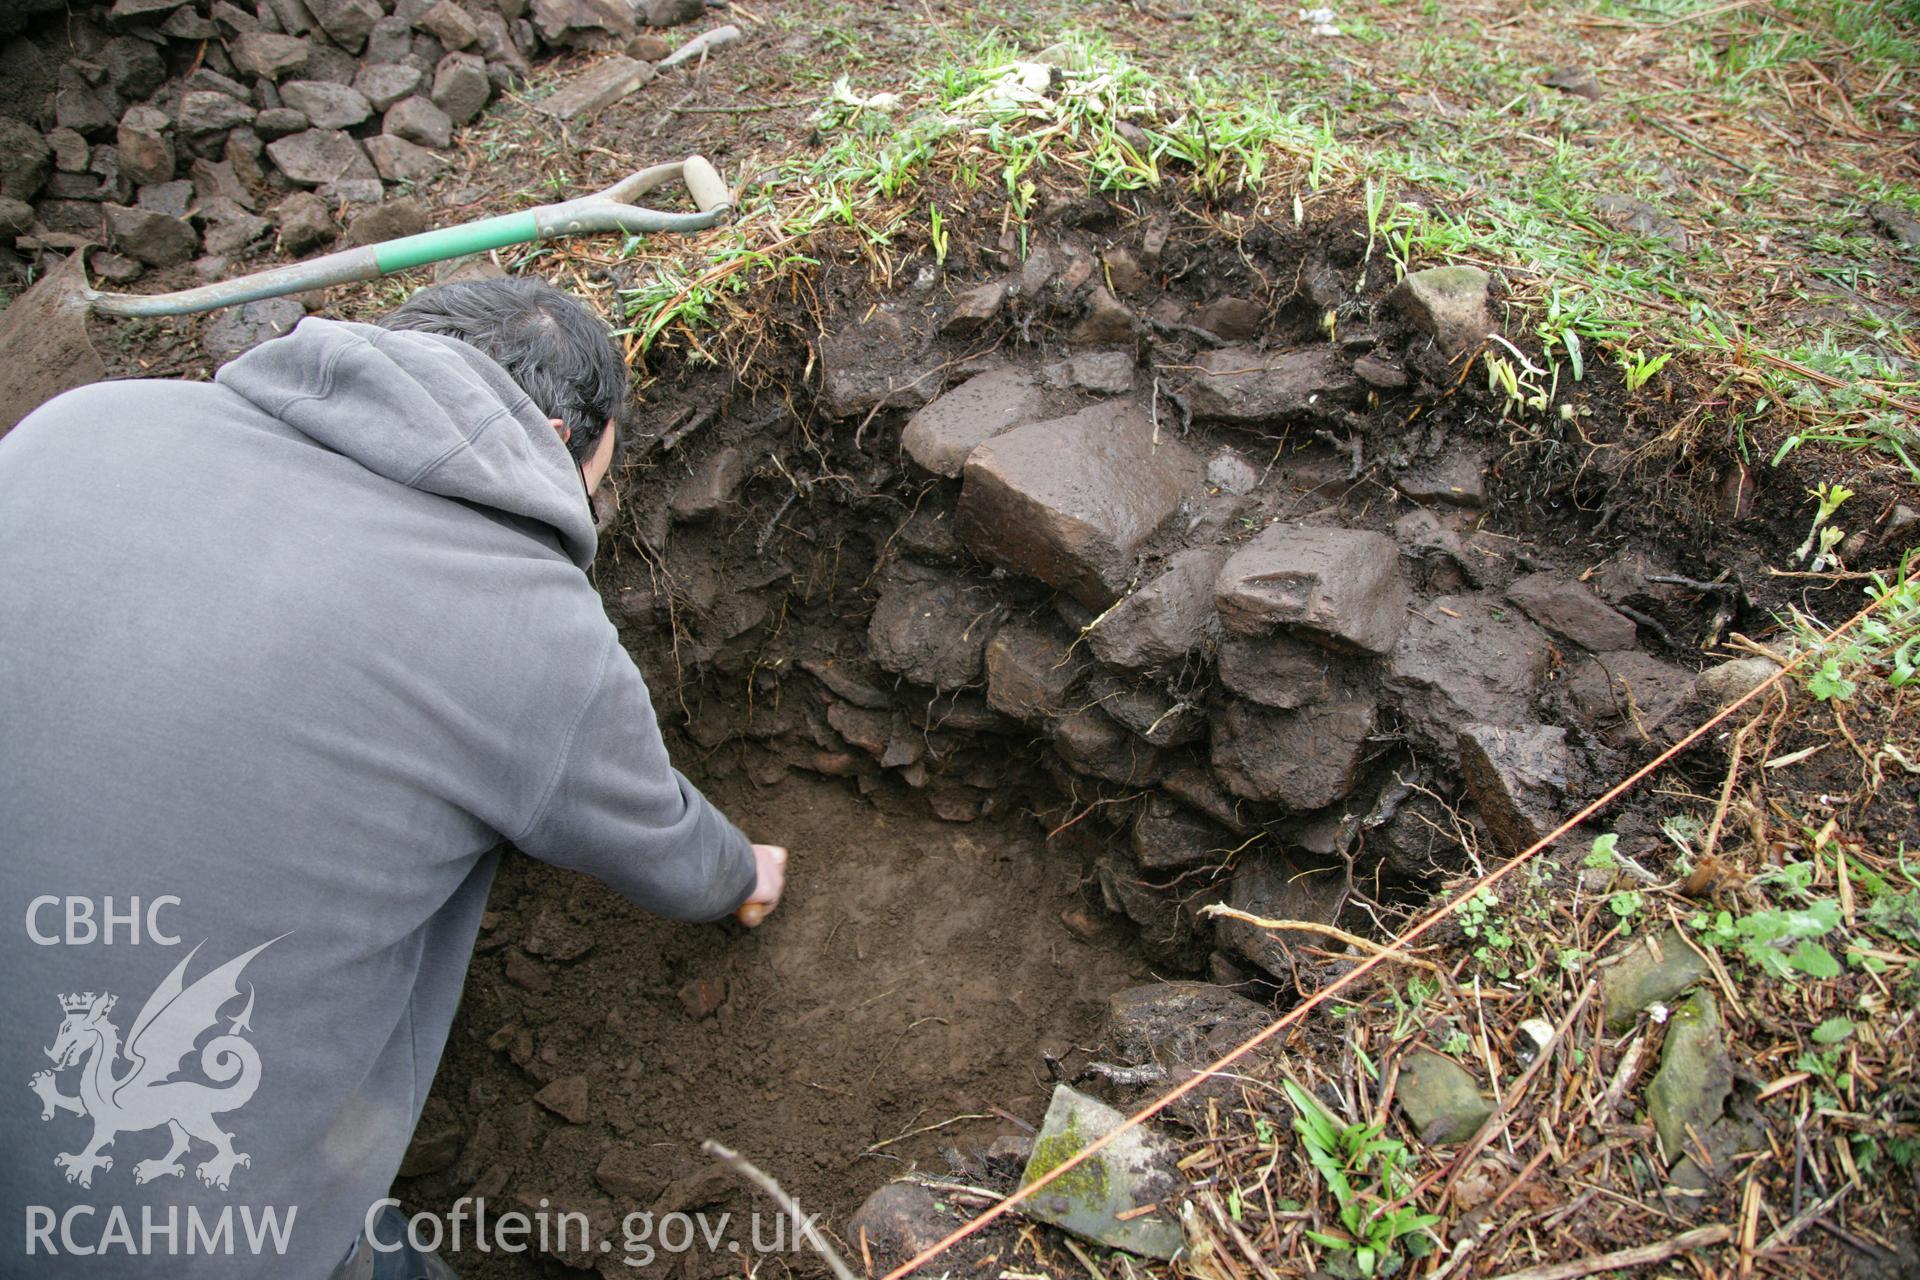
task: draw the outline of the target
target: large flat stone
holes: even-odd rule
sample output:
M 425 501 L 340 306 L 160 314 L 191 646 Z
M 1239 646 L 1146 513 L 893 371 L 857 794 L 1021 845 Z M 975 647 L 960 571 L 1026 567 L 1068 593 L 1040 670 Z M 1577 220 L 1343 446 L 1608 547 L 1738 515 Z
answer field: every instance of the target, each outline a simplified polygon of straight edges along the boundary
M 699 521 L 718 515 L 733 504 L 735 494 L 750 477 L 756 462 L 755 457 L 737 446 L 726 445 L 701 458 L 675 484 L 668 498 L 668 512 L 677 521 Z
M 1241 802 L 1226 792 L 1210 769 L 1198 764 L 1188 763 L 1171 768 L 1161 783 L 1166 794 L 1210 818 L 1228 830 L 1243 836 L 1250 830 L 1249 822 L 1241 812 Z
M 475 52 L 452 52 L 442 58 L 436 67 L 429 97 L 457 125 L 468 123 L 478 116 L 492 96 L 493 89 L 485 60 Z M 461 12 L 456 6 L 448 5 L 454 12 Z
M 308 0 L 308 7 L 321 27 L 336 43 L 349 52 L 357 52 L 364 47 L 368 34 L 384 15 L 380 5 L 373 0 Z
M 1106 612 L 1088 634 L 1088 642 L 1095 655 L 1105 664 L 1133 671 L 1145 671 L 1180 663 L 1204 642 L 1214 619 L 1213 587 L 1219 569 L 1228 554 L 1221 548 L 1194 548 L 1172 555 L 1159 575 Z
M 653 64 L 616 54 L 569 79 L 558 91 L 534 104 L 537 111 L 560 120 L 569 120 L 597 112 L 649 82 L 654 76 Z
M 310 41 L 295 36 L 264 31 L 240 33 L 229 48 L 229 55 L 238 69 L 250 77 L 277 80 L 284 75 L 305 68 L 311 49 Z
M 181 95 L 176 118 L 180 131 L 193 134 L 222 131 L 251 124 L 256 114 L 251 106 L 225 93 L 208 89 L 192 89 Z
M 1134 683 L 1101 669 L 1088 679 L 1087 692 L 1096 704 L 1115 720 L 1157 748 L 1177 746 L 1200 740 L 1207 735 L 1208 716 L 1204 707 L 1190 700 L 1177 700 L 1152 681 Z
M 365 96 L 352 87 L 324 81 L 296 80 L 284 84 L 279 91 L 283 104 L 304 114 L 313 128 L 328 130 L 344 129 L 362 123 L 371 116 L 373 108 Z
M 352 87 L 364 96 L 375 110 L 383 112 L 398 102 L 415 93 L 422 81 L 422 73 L 419 68 L 406 64 L 369 62 L 358 68 Z
M 422 183 L 446 170 L 449 162 L 445 156 L 395 135 L 379 134 L 366 138 L 364 146 L 381 178 L 391 182 Z
M 171 180 L 176 165 L 176 152 L 169 134 L 172 121 L 163 113 L 143 104 L 127 109 L 115 136 L 121 174 L 139 187 Z
M 1542 626 L 1593 652 L 1605 652 L 1632 649 L 1637 643 L 1636 624 L 1600 600 L 1587 586 L 1568 576 L 1548 573 L 1532 573 L 1516 579 L 1508 588 L 1507 598 Z
M 102 206 L 110 241 L 120 251 L 150 266 L 168 266 L 187 261 L 198 248 L 199 238 L 190 223 L 183 219 L 144 208 L 122 206 L 108 203 Z
M 423 147 L 443 149 L 450 145 L 453 123 L 451 118 L 427 97 L 417 93 L 401 100 L 388 109 L 383 118 L 383 132 Z
M 1208 351 L 1196 359 L 1197 371 L 1186 392 L 1196 418 L 1234 422 L 1257 423 L 1324 415 L 1358 399 L 1364 388 L 1347 361 L 1331 348 L 1318 347 L 1271 354 L 1240 346 Z
M 1647 1090 L 1647 1107 L 1665 1157 L 1671 1164 L 1702 1149 L 1707 1132 L 1720 1121 L 1733 1090 L 1735 1068 L 1726 1045 L 1724 1024 L 1711 991 L 1702 989 L 1676 1008 L 1670 1020 L 1660 1068 Z
M 1653 1004 L 1670 1002 L 1711 973 L 1707 960 L 1672 926 L 1658 933 L 1642 934 L 1632 939 L 1620 960 L 1602 971 L 1603 1017 L 1608 1031 L 1617 1033 L 1632 1025 L 1638 1014 Z
M 1318 809 L 1347 795 L 1355 785 L 1374 720 L 1375 705 L 1364 699 L 1316 704 L 1293 711 L 1274 710 L 1236 701 L 1212 719 L 1212 760 L 1215 772 L 1230 792 L 1244 799 L 1279 804 L 1294 810 Z
M 1421 1047 L 1410 1052 L 1402 1061 L 1395 1095 L 1412 1126 L 1423 1142 L 1442 1144 L 1464 1142 L 1471 1138 L 1493 1113 L 1492 1104 L 1481 1095 L 1473 1076 L 1451 1059 Z
M 564 47 L 590 47 L 598 41 L 621 45 L 638 34 L 635 7 L 626 0 L 531 0 L 529 17 L 540 38 L 547 43 Z
M 1122 1061 L 1202 1068 L 1264 1027 L 1271 1019 L 1267 1011 L 1253 1001 L 1209 982 L 1177 981 L 1155 983 L 1121 990 L 1108 998 L 1107 1040 Z
M 25 123 L 0 116 L 0 196 L 23 201 L 32 199 L 40 190 L 53 165 L 51 152 L 42 134 Z
M 819 339 L 818 349 L 821 383 L 819 403 L 832 418 L 863 418 L 878 408 L 916 409 L 930 401 L 941 387 L 939 368 L 927 354 L 917 352 L 916 334 L 902 308 L 882 307 Z
M 1284 626 L 1296 634 L 1332 647 L 1378 654 L 1391 650 L 1407 625 L 1411 596 L 1398 566 L 1399 552 L 1392 540 L 1376 532 L 1275 523 L 1227 559 L 1215 583 L 1216 604 L 1224 627 L 1239 635 L 1258 636 Z
M 217 312 L 208 321 L 202 334 L 202 342 L 212 362 L 221 364 L 264 342 L 279 338 L 290 332 L 306 314 L 306 308 L 298 299 L 282 297 L 256 300 Z
M 1063 418 L 1023 425 L 981 444 L 967 459 L 956 525 L 961 541 L 982 558 L 1065 591 L 1087 607 L 1099 609 L 1114 601 L 1131 576 L 1139 549 L 1173 518 L 1183 496 L 1199 482 L 1200 462 L 1183 446 L 1164 434 L 1157 442 L 1147 414 L 1131 403 L 1108 401 Z
M 968 457 L 978 445 L 1020 424 L 1040 418 L 1046 410 L 1042 388 L 1029 372 L 1019 369 L 1000 369 L 978 374 L 924 406 L 909 419 L 902 433 L 902 447 L 924 470 L 948 477 L 958 478 Z
M 1496 604 L 1497 597 L 1454 595 L 1429 599 L 1413 616 L 1388 660 L 1388 685 L 1408 726 L 1448 759 L 1455 757 L 1459 727 L 1472 723 L 1508 727 L 1538 722 L 1532 703 L 1549 661 L 1550 642 L 1544 632 L 1513 610 Z
M 299 185 L 318 186 L 344 179 L 369 178 L 377 180 L 377 172 L 358 142 L 346 132 L 337 130 L 308 129 L 276 140 L 266 146 L 267 153 L 286 176 Z

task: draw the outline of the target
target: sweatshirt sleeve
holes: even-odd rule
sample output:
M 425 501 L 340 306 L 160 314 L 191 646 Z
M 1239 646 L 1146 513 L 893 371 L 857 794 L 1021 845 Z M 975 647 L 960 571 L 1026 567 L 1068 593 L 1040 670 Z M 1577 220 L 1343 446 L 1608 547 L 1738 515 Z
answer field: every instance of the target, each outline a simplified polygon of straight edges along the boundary
M 525 852 L 544 861 L 593 874 L 640 907 L 674 920 L 703 921 L 721 919 L 741 906 L 755 887 L 757 871 L 749 842 L 669 761 L 646 686 L 630 657 L 610 637 L 596 686 L 562 745 L 544 796 L 531 823 L 513 842 Z

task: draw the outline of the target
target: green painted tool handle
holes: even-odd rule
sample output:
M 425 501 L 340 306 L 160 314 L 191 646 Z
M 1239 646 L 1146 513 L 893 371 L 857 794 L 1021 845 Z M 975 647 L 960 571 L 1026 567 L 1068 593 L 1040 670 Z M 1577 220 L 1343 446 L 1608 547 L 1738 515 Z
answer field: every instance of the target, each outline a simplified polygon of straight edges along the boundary
M 429 231 L 372 246 L 379 273 L 385 274 L 461 256 L 539 239 L 541 232 L 536 211 L 525 210 L 458 226 Z
M 726 187 L 707 161 L 694 155 L 685 161 L 651 167 L 593 195 L 325 255 L 319 258 L 182 291 L 151 295 L 88 292 L 89 307 L 97 313 L 131 317 L 191 314 L 322 287 L 367 280 L 398 271 L 521 243 L 612 231 L 633 234 L 691 232 L 715 225 L 730 213 Z M 624 202 L 675 179 L 685 182 L 701 213 L 675 214 L 635 206 Z

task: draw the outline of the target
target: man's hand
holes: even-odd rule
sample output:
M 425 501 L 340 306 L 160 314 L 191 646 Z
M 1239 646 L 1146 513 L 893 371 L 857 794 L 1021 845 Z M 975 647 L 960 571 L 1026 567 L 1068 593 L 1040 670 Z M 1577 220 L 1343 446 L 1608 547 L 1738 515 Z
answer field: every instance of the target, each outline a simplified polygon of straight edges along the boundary
M 749 927 L 757 926 L 777 905 L 784 888 L 784 875 L 788 852 L 784 847 L 756 844 L 752 846 L 757 870 L 757 881 L 752 896 L 737 910 L 736 919 Z

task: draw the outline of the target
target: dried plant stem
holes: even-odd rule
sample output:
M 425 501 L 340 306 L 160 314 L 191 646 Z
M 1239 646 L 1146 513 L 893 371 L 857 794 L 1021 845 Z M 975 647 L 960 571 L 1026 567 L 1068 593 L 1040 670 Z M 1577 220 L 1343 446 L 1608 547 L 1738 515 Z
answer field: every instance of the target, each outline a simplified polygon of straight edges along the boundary
M 857 1280 L 856 1275 L 818 1231 L 789 1194 L 770 1176 L 736 1152 L 713 1140 L 705 1140 L 702 1150 L 727 1166 L 744 1179 L 760 1189 L 793 1219 L 797 1230 L 822 1257 L 838 1280 Z
M 1572 1280 L 1602 1272 L 1624 1271 L 1631 1268 L 1660 1262 L 1675 1255 L 1723 1243 L 1732 1237 L 1734 1228 L 1724 1225 L 1715 1225 L 1682 1233 L 1667 1240 L 1605 1254 L 1506 1273 L 1498 1280 Z
M 1389 950 L 1380 944 L 1329 925 L 1309 921 L 1268 918 L 1252 914 L 1215 902 L 1199 909 L 1201 915 L 1225 918 L 1268 930 L 1295 930 L 1316 933 L 1376 954 L 1385 954 Z M 1422 968 L 1446 976 L 1438 966 L 1421 958 L 1393 951 L 1385 957 L 1397 962 Z

